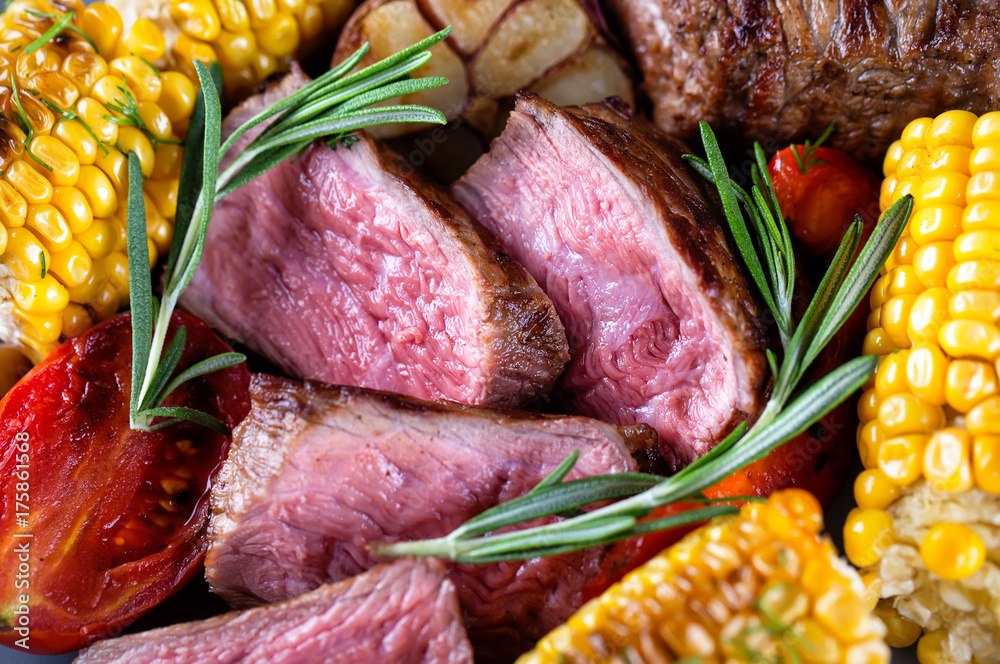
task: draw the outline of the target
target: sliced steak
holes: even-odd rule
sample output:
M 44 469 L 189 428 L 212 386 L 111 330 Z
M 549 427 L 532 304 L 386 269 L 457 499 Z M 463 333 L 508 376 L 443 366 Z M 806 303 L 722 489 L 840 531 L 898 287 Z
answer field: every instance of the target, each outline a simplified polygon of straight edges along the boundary
M 456 197 L 526 267 L 554 301 L 569 338 L 572 357 L 559 387 L 573 411 L 622 424 L 646 422 L 658 430 L 664 455 L 683 465 L 705 452 L 740 421 L 754 418 L 761 407 L 765 378 L 764 340 L 754 303 L 721 229 L 680 157 L 685 148 L 634 116 L 624 104 L 609 102 L 564 110 L 535 95 L 521 94 L 504 131 L 491 148 L 452 188 Z
M 76 664 L 314 664 L 473 664 L 472 651 L 460 618 L 454 586 L 445 576 L 444 566 L 435 561 L 401 560 L 333 585 L 327 585 L 285 602 L 219 616 L 196 622 L 184 623 L 96 643 L 75 659 Z
M 528 491 L 575 450 L 581 454 L 570 478 L 635 470 L 625 437 L 617 428 L 588 418 L 518 415 L 442 402 L 425 402 L 387 393 L 293 381 L 258 375 L 251 383 L 252 412 L 234 432 L 233 447 L 213 490 L 206 574 L 212 589 L 236 607 L 280 600 L 362 572 L 379 562 L 367 550 L 368 543 L 442 537 L 471 517 Z M 520 654 L 582 605 L 582 589 L 595 578 L 605 551 L 594 549 L 558 557 L 484 566 L 453 566 L 449 569 L 476 652 L 486 658 Z
M 229 337 L 249 346 L 292 376 L 395 391 L 426 399 L 445 398 L 467 403 L 510 408 L 549 392 L 568 357 L 565 333 L 550 301 L 530 276 L 487 237 L 481 239 L 468 216 L 444 191 L 419 177 L 396 154 L 359 132 L 352 146 L 332 148 L 320 142 L 226 197 L 215 209 L 200 267 L 182 299 L 183 306 Z M 305 83 L 302 75 L 294 72 L 273 90 L 245 102 L 226 122 L 230 131 L 243 120 Z
M 780 2 L 776 0 L 609 0 L 607 5 L 633 51 L 644 76 L 643 86 L 653 101 L 656 124 L 667 132 L 694 133 L 700 119 L 748 138 L 773 143 L 775 150 L 791 141 L 818 137 L 832 121 L 836 124 L 830 143 L 862 159 L 881 163 L 885 150 L 910 120 L 960 107 L 979 113 L 991 110 L 1000 95 L 1000 67 L 995 54 L 1000 48 L 1000 17 L 995 0 L 941 0 L 937 2 L 906 2 L 882 0 L 821 0 L 814 2 Z

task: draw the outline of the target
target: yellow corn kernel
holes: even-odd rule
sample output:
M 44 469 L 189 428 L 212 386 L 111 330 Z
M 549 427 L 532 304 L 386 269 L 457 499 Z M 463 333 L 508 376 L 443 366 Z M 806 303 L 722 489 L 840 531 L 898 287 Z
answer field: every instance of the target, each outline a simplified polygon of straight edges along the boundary
M 219 36 L 221 29 L 221 21 L 213 3 L 206 0 L 171 0 L 170 13 L 174 22 L 184 33 L 192 38 L 206 42 L 212 42 Z
M 258 51 L 257 40 L 253 32 L 230 33 L 224 31 L 214 43 L 214 47 L 218 56 L 220 63 L 226 70 L 248 68 L 251 64 L 254 56 Z
M 44 275 L 51 260 L 51 256 L 47 250 L 34 234 L 27 228 L 8 229 L 8 240 L 6 250 L 0 257 L 0 261 L 11 273 L 15 279 L 23 281 L 39 279 Z
M 109 255 L 104 261 L 105 268 L 108 276 L 108 281 L 120 298 L 127 298 L 129 290 L 129 281 L 128 262 L 127 257 L 124 253 L 116 251 Z
M 110 74 L 94 84 L 92 91 L 92 97 L 105 106 L 120 107 L 125 108 L 129 103 L 125 90 L 131 91 L 125 79 L 120 75 Z M 120 117 L 120 114 L 108 112 L 113 116 Z
M 972 467 L 976 485 L 983 491 L 993 494 L 1000 494 L 1000 436 L 994 435 L 975 435 L 972 444 Z M 1000 428 L 1000 422 L 994 421 L 994 428 Z
M 1000 146 L 985 146 L 971 151 L 968 162 L 969 173 L 974 174 L 986 171 L 991 171 L 1000 170 Z
M 982 230 L 964 233 L 956 238 L 953 249 L 955 262 L 962 262 L 980 259 L 993 260 L 1000 259 L 1000 230 Z
M 859 425 L 857 437 L 860 458 L 865 468 L 870 469 L 877 468 L 878 463 L 877 460 L 878 450 L 884 440 L 884 435 L 878 425 L 877 419 L 867 423 Z
M 967 184 L 965 198 L 969 205 L 988 200 L 996 200 L 1000 199 L 1000 173 L 993 171 L 985 171 L 974 174 L 970 177 Z
M 90 165 L 81 167 L 81 171 L 77 186 L 84 195 L 95 217 L 100 218 L 110 218 L 118 209 L 118 198 L 114 188 L 108 178 L 98 167 Z
M 38 92 L 38 96 L 62 111 L 70 111 L 80 97 L 80 92 L 71 80 L 56 72 L 46 72 L 34 75 L 28 82 L 27 87 Z
M 888 279 L 886 295 L 889 298 L 901 295 L 913 294 L 917 295 L 923 292 L 925 288 L 920 282 L 913 267 L 909 265 L 901 265 L 890 270 L 887 275 Z
M 858 506 L 864 509 L 885 509 L 894 502 L 901 494 L 900 486 L 889 479 L 882 470 L 876 468 L 863 470 L 854 481 L 854 495 Z
M 96 45 L 98 51 L 105 59 L 113 56 L 117 43 L 123 32 L 123 27 L 121 18 L 118 12 L 101 1 L 88 6 L 82 13 L 79 20 L 80 27 Z
M 14 228 L 23 226 L 26 220 L 28 206 L 24 198 L 11 184 L 4 180 L 0 180 L 0 223 L 9 228 Z
M 1000 358 L 1000 330 L 996 325 L 979 321 L 960 320 L 947 322 L 942 325 L 938 336 L 938 340 L 943 350 L 954 358 L 974 358 L 983 359 L 993 362 Z
M 958 145 L 946 145 L 929 150 L 928 155 L 922 165 L 921 176 L 926 177 L 939 172 L 955 172 L 970 176 L 970 157 L 973 151 L 971 148 Z
M 91 305 L 107 287 L 107 276 L 106 271 L 102 262 L 94 262 L 90 275 L 85 282 L 75 287 L 69 288 L 70 301 L 82 304 Z
M 880 208 L 883 212 L 890 207 L 896 199 L 894 195 L 898 184 L 898 181 L 894 174 L 885 178 L 882 183 L 880 188 L 879 203 Z
M 163 72 L 162 77 L 162 90 L 158 104 L 171 122 L 175 124 L 189 118 L 193 111 L 197 96 L 197 90 L 191 79 L 181 72 Z
M 80 162 L 71 149 L 56 137 L 48 136 L 34 137 L 29 146 L 29 150 L 45 164 L 40 164 L 29 158 L 24 162 L 33 166 L 55 186 L 74 186 L 79 178 Z
M 128 174 L 128 166 L 127 159 L 117 148 L 109 148 L 106 154 L 102 153 L 94 163 L 107 177 L 109 181 L 114 188 L 119 198 L 123 198 L 127 190 Z M 127 127 L 122 127 L 122 136 L 124 136 L 124 131 Z
M 117 241 L 117 235 L 111 222 L 105 219 L 97 219 L 84 231 L 76 235 L 75 239 L 86 249 L 87 253 L 95 259 L 102 259 L 113 251 Z
M 877 410 L 880 399 L 876 394 L 876 389 L 870 389 L 864 391 L 858 402 L 857 411 L 860 423 L 863 424 L 877 419 Z
M 920 195 L 923 187 L 923 179 L 918 176 L 913 176 L 908 178 L 899 178 L 892 190 L 891 200 L 891 204 L 894 204 L 906 195 L 914 196 L 915 200 Z
M 908 294 L 890 298 L 881 308 L 881 314 L 880 321 L 883 331 L 887 334 L 894 345 L 899 348 L 908 348 L 911 344 L 910 338 L 908 334 L 908 328 L 911 311 L 917 299 L 916 295 Z
M 941 656 L 947 640 L 947 632 L 943 630 L 927 633 L 918 640 L 916 651 L 917 659 L 920 664 L 945 664 L 945 660 Z
M 35 281 L 19 281 L 15 283 L 12 292 L 16 305 L 29 314 L 40 314 L 45 315 L 60 312 L 69 302 L 68 292 L 58 281 L 48 273 L 45 278 Z
M 248 0 L 247 5 L 251 25 L 255 30 L 261 27 L 268 21 L 274 17 L 277 10 L 277 6 L 275 0 Z
M 1000 398 L 996 397 L 992 397 L 985 400 L 970 410 L 966 416 L 966 429 L 972 434 L 977 436 L 984 434 L 1000 434 Z
M 982 178 L 983 174 L 978 174 L 973 178 L 957 173 L 939 173 L 924 179 L 922 185 L 915 190 L 915 199 L 914 204 L 918 209 L 933 206 L 955 206 L 964 207 L 966 201 L 967 189 L 972 189 L 972 181 L 978 178 Z M 979 191 L 978 187 L 975 191 Z
M 938 406 L 942 406 L 947 403 L 946 382 L 949 366 L 949 359 L 936 344 L 921 344 L 912 349 L 907 359 L 907 381 L 914 395 L 923 401 Z
M 925 139 L 928 148 L 933 149 L 953 145 L 959 145 L 969 148 L 973 148 L 973 132 L 979 118 L 974 114 L 963 110 L 951 110 L 938 115 L 932 122 L 927 131 Z
M 99 148 L 97 141 L 89 133 L 79 120 L 74 119 L 57 123 L 53 131 L 54 136 L 72 151 L 77 161 L 77 178 L 79 166 L 93 164 L 96 158 Z
M 920 177 L 922 174 L 922 166 L 928 155 L 928 150 L 924 149 L 916 149 L 905 152 L 901 157 L 895 174 L 897 178 L 902 179 L 913 177 Z
M 66 249 L 73 237 L 68 224 L 59 211 L 53 205 L 45 204 L 32 206 L 29 210 L 25 226 L 33 232 L 51 254 Z
M 138 102 L 156 102 L 159 98 L 162 89 L 160 75 L 157 69 L 149 63 L 136 56 L 127 56 L 114 59 L 109 64 L 110 76 L 117 78 L 120 86 L 123 79 L 128 83 L 128 88 Z M 100 85 L 100 81 L 95 88 Z M 108 103 L 105 99 L 103 103 Z
M 197 74 L 193 64 L 194 60 L 200 61 L 207 65 L 218 60 L 216 53 L 210 45 L 193 39 L 185 34 L 180 34 L 173 48 L 173 54 L 187 79 L 192 81 L 197 80 Z M 171 118 L 176 125 L 179 121 Z M 161 103 L 166 111 L 168 107 Z
M 90 94 L 94 84 L 108 74 L 107 61 L 96 53 L 84 52 L 76 52 L 68 55 L 63 61 L 61 68 L 61 72 L 76 85 L 82 95 L 86 96 Z
M 87 302 L 100 322 L 108 319 L 115 315 L 122 304 L 117 292 L 110 282 L 106 282 L 104 289 L 97 294 L 96 297 Z
M 295 15 L 299 25 L 301 38 L 304 43 L 311 44 L 323 35 L 324 27 L 323 9 L 317 4 L 305 4 Z
M 880 327 L 881 317 L 881 306 L 871 311 L 866 321 L 866 331 L 870 331 L 873 329 Z
M 85 283 L 90 277 L 93 266 L 92 259 L 90 255 L 79 241 L 74 239 L 67 248 L 60 252 L 52 254 L 49 270 L 63 284 L 68 288 L 75 288 Z
M 946 395 L 949 406 L 960 412 L 965 413 L 981 401 L 997 393 L 997 377 L 994 367 L 984 362 L 975 360 L 954 360 L 949 366 L 946 383 Z
M 957 581 L 972 575 L 981 567 L 986 558 L 985 546 L 978 534 L 964 525 L 951 523 L 940 523 L 931 527 L 920 546 L 920 553 L 924 563 L 931 572 L 946 580 Z
M 879 364 L 875 379 L 875 393 L 879 402 L 889 396 L 910 391 L 907 379 L 907 364 L 908 352 L 900 350 L 886 356 Z
M 272 18 L 257 28 L 257 40 L 261 50 L 277 58 L 280 58 L 294 54 L 300 43 L 300 37 L 298 24 L 293 17 L 283 12 L 276 12 Z
M 118 126 L 105 118 L 111 116 L 111 112 L 99 101 L 91 97 L 85 97 L 77 103 L 76 112 L 81 119 L 92 129 L 99 140 L 108 145 L 116 145 L 118 138 Z M 112 79 L 105 77 L 102 81 Z
M 157 210 L 165 217 L 172 219 L 176 216 L 176 212 L 179 182 L 178 178 L 164 181 L 150 180 L 145 183 L 145 190 L 152 200 L 155 205 Z
M 851 563 L 858 567 L 867 567 L 878 562 L 887 550 L 896 540 L 892 517 L 882 510 L 856 508 L 849 513 L 844 530 L 844 550 Z
M 922 628 L 915 623 L 903 617 L 892 607 L 892 599 L 880 600 L 875 610 L 875 615 L 881 619 L 886 628 L 886 643 L 895 648 L 907 648 L 915 643 L 922 633 Z
M 944 414 L 941 407 L 927 402 L 911 394 L 896 394 L 885 399 L 879 406 L 878 420 L 880 428 L 886 437 L 890 438 L 907 434 L 929 434 L 941 427 L 944 419 Z
M 935 206 L 922 208 L 916 211 L 909 225 L 910 233 L 915 241 L 922 246 L 930 243 L 955 239 L 962 231 L 963 208 L 955 205 L 939 205 Z
M 173 140 L 173 129 L 172 124 L 167 115 L 158 104 L 151 102 L 140 102 L 138 105 L 140 117 L 145 125 L 146 130 L 159 140 Z
M 149 62 L 154 62 L 162 57 L 165 51 L 166 44 L 163 34 L 152 20 L 145 18 L 139 18 L 130 28 L 127 33 L 120 41 L 117 51 L 118 55 L 130 55 L 143 58 Z
M 924 453 L 929 437 L 922 434 L 910 434 L 886 439 L 878 449 L 878 467 L 890 481 L 902 486 L 911 484 L 921 477 Z
M 155 152 L 151 142 L 142 131 L 134 127 L 121 127 L 120 134 L 119 144 L 126 153 L 134 151 L 139 159 L 142 169 L 143 177 L 149 177 L 152 175 L 155 161 Z M 127 182 L 127 168 L 125 178 Z
M 905 151 L 902 146 L 901 141 L 896 140 L 887 149 L 883 163 L 883 174 L 886 179 L 894 176 L 899 162 Z
M 992 112 L 981 115 L 974 126 L 973 133 L 973 144 L 976 148 L 1000 143 L 1000 113 Z
M 58 187 L 54 187 L 51 203 L 62 215 L 69 226 L 71 232 L 74 236 L 83 232 L 89 228 L 93 221 L 93 214 L 83 194 L 75 187 Z
M 975 260 L 956 264 L 949 272 L 947 282 L 948 289 L 955 293 L 967 290 L 1000 290 L 1000 262 L 983 260 Z
M 863 344 L 863 355 L 885 355 L 897 349 L 887 334 L 880 327 L 870 330 L 866 335 Z
M 916 119 L 910 122 L 903 131 L 901 135 L 900 142 L 904 150 L 910 150 L 923 148 L 927 147 L 926 140 L 926 135 L 931 126 L 933 119 L 924 117 Z
M 81 334 L 89 329 L 93 326 L 94 322 L 89 313 L 84 307 L 78 304 L 70 302 L 62 311 L 62 334 L 68 338 L 72 338 Z
M 0 255 L 2 255 L 6 248 L 8 240 L 8 234 L 6 228 L 0 225 Z
M 882 305 L 888 297 L 888 291 L 889 281 L 887 276 L 882 276 L 874 283 L 871 292 L 869 302 L 871 308 L 876 309 L 882 306 Z
M 933 487 L 941 491 L 952 492 L 964 492 L 972 487 L 972 470 L 970 459 L 971 436 L 964 430 L 952 427 L 948 427 L 935 432 L 931 437 L 924 451 L 923 468 L 923 475 Z
M 247 10 L 242 0 L 216 0 L 216 4 L 223 29 L 232 32 L 244 32 L 250 30 L 250 22 Z
M 943 288 L 930 288 L 915 298 L 906 323 L 907 327 L 906 334 L 911 342 L 918 344 L 927 343 L 936 343 L 940 329 L 949 318 L 948 304 L 950 299 L 950 292 Z
M 949 312 L 952 318 L 957 319 L 977 320 L 988 323 L 994 323 L 1000 319 L 1000 294 L 994 291 L 978 290 L 959 292 L 949 300 Z
M 886 263 L 891 268 L 900 265 L 911 265 L 913 262 L 914 254 L 920 247 L 910 235 L 904 234 L 900 239 L 897 244 Z
M 31 314 L 14 305 L 13 310 L 14 315 L 20 322 L 26 337 L 25 341 L 36 350 L 53 344 L 58 340 L 61 333 L 62 318 L 60 314 Z
M 24 159 L 16 162 L 4 173 L 4 177 L 24 198 L 29 204 L 38 205 L 50 203 L 53 191 L 52 186 L 47 179 L 26 164 Z
M 119 251 L 126 252 L 127 248 L 127 226 L 124 216 L 125 210 L 121 210 L 115 217 L 109 219 L 115 238 L 114 250 Z

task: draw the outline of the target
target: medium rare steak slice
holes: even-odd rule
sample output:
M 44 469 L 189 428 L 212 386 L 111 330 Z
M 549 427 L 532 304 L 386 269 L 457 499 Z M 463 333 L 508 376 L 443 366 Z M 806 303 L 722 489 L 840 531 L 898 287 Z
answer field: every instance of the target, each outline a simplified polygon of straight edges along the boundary
M 572 452 L 581 452 L 571 477 L 636 470 L 625 436 L 637 434 L 586 418 L 512 414 L 442 402 L 426 402 L 387 393 L 293 381 L 260 375 L 251 380 L 252 413 L 236 428 L 230 454 L 213 489 L 206 574 L 212 589 L 236 607 L 283 599 L 366 570 L 379 562 L 365 548 L 369 543 L 440 537 L 488 508 L 526 493 Z M 448 575 L 456 585 L 468 631 L 480 657 L 517 656 L 582 605 L 582 589 L 596 577 L 604 554 L 603 548 L 553 558 L 482 566 L 451 566 Z
M 781 147 L 793 140 L 818 137 L 832 121 L 835 129 L 828 144 L 846 150 L 859 159 L 881 163 L 885 150 L 911 120 L 960 107 L 979 113 L 994 109 L 1000 90 L 1000 75 L 995 54 L 1000 48 L 1000 20 L 996 0 L 941 0 L 936 2 L 872 0 L 818 0 L 807 2 L 784 2 L 776 0 L 609 0 L 606 6 L 621 27 L 644 75 L 643 86 L 653 101 L 655 122 L 666 132 L 695 133 L 699 119 L 742 136 Z
M 549 392 L 568 357 L 565 334 L 551 303 L 531 277 L 490 239 L 480 237 L 468 216 L 444 191 L 417 176 L 396 154 L 359 132 L 351 148 L 318 143 L 223 199 L 215 209 L 200 267 L 182 299 L 183 306 L 229 337 L 246 344 L 292 376 L 395 391 L 426 399 L 445 398 L 466 403 L 511 408 Z M 227 130 L 302 85 L 307 79 L 296 71 L 270 91 L 243 103 L 227 121 Z
M 765 378 L 764 341 L 753 302 L 723 233 L 680 157 L 684 147 L 656 131 L 615 101 L 564 110 L 535 95 L 522 93 L 503 133 L 480 160 L 452 188 L 457 198 L 528 269 L 552 299 L 567 329 L 572 357 L 559 387 L 573 411 L 617 423 L 646 422 L 658 430 L 664 455 L 682 465 L 701 455 L 740 421 L 754 418 L 761 407 Z
M 75 659 L 76 664 L 275 664 L 473 664 L 472 650 L 460 619 L 454 586 L 445 576 L 444 566 L 435 561 L 401 560 L 333 585 L 327 585 L 285 602 L 227 614 L 200 621 L 180 624 L 96 643 Z

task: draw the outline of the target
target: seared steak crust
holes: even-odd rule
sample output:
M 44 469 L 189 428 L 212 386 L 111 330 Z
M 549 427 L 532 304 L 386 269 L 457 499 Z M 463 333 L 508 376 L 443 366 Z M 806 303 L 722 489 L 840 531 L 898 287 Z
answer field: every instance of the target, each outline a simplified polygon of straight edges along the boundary
M 530 276 L 486 236 L 480 235 L 465 211 L 442 190 L 418 176 L 396 154 L 359 132 L 350 148 L 319 143 L 234 192 L 216 206 L 199 269 L 181 303 L 225 335 L 249 346 L 292 376 L 395 391 L 427 399 L 446 398 L 460 402 L 510 408 L 547 394 L 568 358 L 565 334 L 551 303 Z M 274 89 L 239 106 L 227 123 L 228 128 L 306 82 L 301 74 L 293 73 Z
M 982 114 L 1000 100 L 997 51 L 1000 46 L 1000 14 L 994 0 L 941 0 L 937 2 L 901 2 L 882 0 L 821 0 L 813 2 L 768 0 L 608 0 L 608 7 L 620 25 L 644 75 L 643 87 L 654 102 L 656 124 L 665 131 L 692 135 L 700 119 L 755 140 L 773 141 L 775 149 L 791 141 L 818 136 L 832 122 L 836 123 L 831 143 L 862 160 L 878 160 L 910 120 L 960 107 Z
M 401 560 L 333 585 L 328 585 L 281 603 L 231 613 L 196 622 L 184 623 L 96 643 L 81 654 L 76 663 L 80 664 L 473 664 L 472 651 L 460 618 L 453 584 L 446 578 L 443 567 L 436 561 Z
M 213 489 L 206 574 L 213 590 L 237 607 L 283 599 L 361 572 L 379 563 L 366 546 L 371 543 L 444 536 L 471 517 L 527 492 L 570 454 L 579 450 L 580 458 L 570 477 L 636 470 L 626 443 L 639 432 L 620 433 L 616 427 L 585 418 L 511 414 L 445 402 L 426 402 L 386 393 L 255 375 L 251 383 L 252 412 L 234 432 L 233 447 Z M 449 566 L 448 576 L 455 584 L 466 623 L 479 657 L 517 656 L 582 605 L 582 589 L 597 576 L 604 552 L 596 549 L 551 558 L 482 566 Z
M 754 418 L 761 408 L 765 379 L 764 337 L 755 306 L 722 229 L 681 157 L 686 148 L 637 117 L 620 101 L 563 110 L 535 95 L 522 93 L 503 133 L 471 170 L 453 186 L 453 193 L 534 277 L 553 300 L 568 332 L 572 359 L 558 386 L 559 394 L 575 412 L 622 424 L 646 422 L 658 430 L 665 455 L 681 464 L 693 460 L 739 422 Z

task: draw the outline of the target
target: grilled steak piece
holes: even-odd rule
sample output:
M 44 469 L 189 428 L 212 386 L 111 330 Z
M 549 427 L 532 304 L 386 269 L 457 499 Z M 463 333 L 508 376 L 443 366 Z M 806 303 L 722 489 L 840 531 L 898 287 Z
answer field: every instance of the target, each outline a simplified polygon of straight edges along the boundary
M 426 399 L 445 398 L 467 403 L 510 408 L 549 392 L 568 357 L 564 330 L 552 306 L 533 279 L 489 238 L 480 238 L 467 214 L 442 190 L 417 176 L 397 155 L 358 132 L 354 146 L 334 149 L 320 142 L 225 198 L 215 209 L 199 271 L 181 299 L 183 306 L 229 337 L 249 346 L 292 376 L 395 391 Z M 226 122 L 230 131 L 248 117 L 304 84 L 306 77 L 295 72 L 274 89 L 243 104 Z
M 654 102 L 656 124 L 667 132 L 693 133 L 700 119 L 752 139 L 772 142 L 775 150 L 793 140 L 818 137 L 832 121 L 836 126 L 829 143 L 862 159 L 880 162 L 886 149 L 911 119 L 962 107 L 980 114 L 992 108 L 1000 92 L 996 53 L 1000 46 L 1000 18 L 994 0 L 942 0 L 938 2 L 888 2 L 884 0 L 821 0 L 817 2 L 781 2 L 771 0 L 610 0 L 606 4 L 631 46 L 644 77 L 643 87 Z
M 212 589 L 236 607 L 283 599 L 364 571 L 378 563 L 365 546 L 369 543 L 440 537 L 486 509 L 526 493 L 575 450 L 581 454 L 570 478 L 636 470 L 624 436 L 642 434 L 634 428 L 624 434 L 611 425 L 584 418 L 512 414 L 443 402 L 425 402 L 392 394 L 347 387 L 332 387 L 259 375 L 251 380 L 251 414 L 236 428 L 230 454 L 213 489 L 206 574 Z M 581 590 L 596 577 L 605 550 L 595 549 L 557 557 L 484 566 L 453 566 L 449 569 L 477 655 L 487 658 L 517 655 L 571 615 L 582 603 Z
M 572 356 L 559 388 L 574 411 L 618 423 L 646 422 L 658 430 L 664 455 L 681 465 L 704 453 L 739 422 L 754 417 L 761 408 L 765 374 L 764 341 L 753 302 L 721 229 L 680 157 L 685 148 L 633 115 L 625 105 L 614 101 L 563 110 L 535 95 L 522 93 L 503 133 L 469 172 L 453 185 L 453 193 L 482 224 L 497 235 L 508 251 L 527 268 L 552 299 L 567 329 Z
M 171 626 L 96 643 L 75 659 L 76 664 L 225 664 L 240 662 L 248 664 L 473 664 L 472 650 L 459 616 L 455 588 L 437 561 L 401 560 L 333 585 L 328 585 L 285 602 Z

